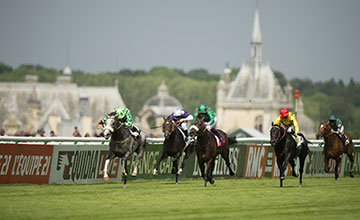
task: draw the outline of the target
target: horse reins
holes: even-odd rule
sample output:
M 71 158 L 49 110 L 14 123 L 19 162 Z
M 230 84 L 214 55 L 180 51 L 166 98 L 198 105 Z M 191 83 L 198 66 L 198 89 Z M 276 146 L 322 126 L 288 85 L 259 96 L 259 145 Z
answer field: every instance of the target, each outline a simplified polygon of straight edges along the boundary
M 279 140 L 277 140 L 277 142 L 281 141 L 285 136 L 286 135 L 286 131 L 284 131 L 282 136 L 281 136 Z M 281 128 L 284 128 L 280 126 L 273 126 L 271 127 L 276 128 L 280 130 L 281 133 Z

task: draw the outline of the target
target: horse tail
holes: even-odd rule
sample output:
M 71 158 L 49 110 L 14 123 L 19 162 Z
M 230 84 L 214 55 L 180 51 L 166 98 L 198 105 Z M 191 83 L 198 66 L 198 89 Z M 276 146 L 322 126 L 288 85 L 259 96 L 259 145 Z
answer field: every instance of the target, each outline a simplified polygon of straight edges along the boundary
M 237 143 L 236 136 L 231 136 L 233 137 L 228 137 L 228 141 L 229 145 Z

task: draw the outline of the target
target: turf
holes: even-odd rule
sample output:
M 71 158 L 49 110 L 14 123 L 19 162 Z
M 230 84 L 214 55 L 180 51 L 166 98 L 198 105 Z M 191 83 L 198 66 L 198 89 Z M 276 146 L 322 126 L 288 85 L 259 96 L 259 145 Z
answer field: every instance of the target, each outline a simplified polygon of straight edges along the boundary
M 258 179 L 230 179 L 216 178 L 215 184 L 204 188 L 202 179 L 181 179 L 178 185 L 174 185 L 174 180 L 135 180 L 129 182 L 125 190 L 121 182 L 59 185 L 55 184 L 47 185 L 0 185 L 0 219 L 359 219 L 360 213 L 360 189 L 359 178 L 344 177 L 336 181 L 332 178 L 304 178 L 303 188 L 298 187 L 298 179 L 289 176 L 285 181 L 283 189 L 279 187 L 279 180 L 266 178 Z

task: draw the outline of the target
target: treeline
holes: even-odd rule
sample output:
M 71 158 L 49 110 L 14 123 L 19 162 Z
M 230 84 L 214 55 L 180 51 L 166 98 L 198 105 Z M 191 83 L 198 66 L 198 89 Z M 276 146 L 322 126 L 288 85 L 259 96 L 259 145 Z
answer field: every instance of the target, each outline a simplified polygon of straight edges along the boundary
M 136 115 L 141 109 L 148 98 L 155 96 L 160 84 L 164 79 L 168 87 L 170 95 L 176 97 L 182 104 L 185 109 L 191 113 L 201 103 L 208 105 L 215 109 L 216 101 L 217 85 L 222 75 L 210 73 L 204 69 L 195 69 L 187 72 L 177 69 L 171 69 L 164 67 L 155 67 L 149 71 L 124 69 L 117 72 L 107 72 L 96 74 L 75 70 L 72 74 L 72 81 L 80 86 L 113 86 L 117 80 L 119 91 L 126 105 Z M 321 120 L 327 120 L 330 115 L 334 114 L 342 120 L 346 129 L 353 137 L 360 138 L 360 84 L 352 79 L 346 85 L 342 80 L 336 81 L 333 79 L 321 82 L 314 82 L 309 79 L 292 79 L 290 82 L 294 89 L 299 89 L 301 97 L 304 103 L 305 113 L 318 125 Z M 61 71 L 51 68 L 46 68 L 39 65 L 22 65 L 15 69 L 5 64 L 0 62 L 0 81 L 25 81 L 25 75 L 37 75 L 40 82 L 55 82 L 57 77 L 61 75 Z M 287 80 L 283 73 L 279 71 L 274 71 L 276 77 L 279 83 L 282 87 L 286 86 Z M 238 68 L 233 68 L 230 79 L 234 79 L 239 70 Z
M 322 82 L 313 82 L 309 79 L 292 79 L 291 83 L 294 89 L 299 89 L 301 97 L 304 102 L 304 110 L 306 115 L 307 115 L 318 125 L 321 120 L 327 120 L 331 114 L 333 114 L 342 120 L 346 131 L 350 133 L 353 138 L 360 138 L 360 82 L 355 82 L 352 78 L 347 85 L 341 80 L 336 81 L 332 79 Z

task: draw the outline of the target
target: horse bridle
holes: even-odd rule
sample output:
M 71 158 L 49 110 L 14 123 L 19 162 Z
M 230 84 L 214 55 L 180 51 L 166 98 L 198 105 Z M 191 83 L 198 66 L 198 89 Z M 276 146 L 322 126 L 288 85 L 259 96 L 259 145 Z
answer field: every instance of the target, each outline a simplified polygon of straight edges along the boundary
M 286 131 L 284 126 L 281 124 L 277 126 L 273 125 L 272 128 L 275 128 L 280 130 L 280 134 L 282 130 L 284 131 L 283 134 L 279 139 L 275 140 L 275 143 L 277 143 L 281 141 L 286 135 Z
M 167 120 L 163 122 L 166 123 L 171 123 L 170 135 L 172 132 L 174 132 L 175 128 L 175 126 L 176 126 L 174 121 L 172 120 Z M 162 128 L 162 132 L 165 133 L 165 129 L 163 124 Z
M 327 127 L 326 125 L 327 128 L 325 128 L 325 126 L 324 124 L 321 124 L 320 127 L 323 126 L 323 128 L 321 132 L 320 131 L 321 136 L 319 137 L 329 137 L 332 133 L 331 132 L 331 128 L 330 131 L 325 135 L 324 133 L 325 129 L 326 129 L 326 131 L 329 125 L 327 123 Z
M 119 126 L 115 129 L 113 127 L 109 126 L 105 125 L 107 126 L 104 126 L 103 130 L 108 129 L 112 134 L 115 130 L 119 130 L 122 126 L 124 123 L 123 123 L 117 119 L 115 117 L 114 120 L 119 122 Z

